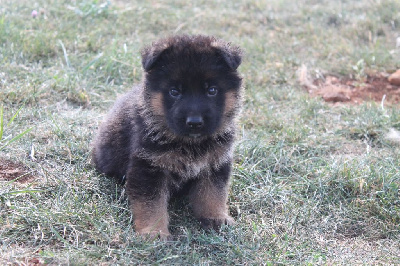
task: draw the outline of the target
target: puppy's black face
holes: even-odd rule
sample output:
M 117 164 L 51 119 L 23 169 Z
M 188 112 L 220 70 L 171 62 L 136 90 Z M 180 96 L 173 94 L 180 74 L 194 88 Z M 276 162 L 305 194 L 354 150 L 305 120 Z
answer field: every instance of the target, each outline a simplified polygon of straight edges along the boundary
M 218 48 L 210 47 L 208 49 L 189 42 L 182 46 L 176 47 L 172 46 L 162 51 L 147 71 L 145 88 L 150 98 L 150 103 L 155 112 L 163 116 L 168 128 L 175 134 L 181 136 L 195 138 L 212 135 L 219 129 L 225 116 L 229 116 L 239 98 L 238 93 L 241 81 L 235 69 L 230 66 Z
M 226 93 L 233 88 L 237 87 L 238 80 L 234 80 L 229 74 L 215 66 L 209 66 L 208 70 L 205 68 L 199 69 L 188 64 L 178 66 L 174 64 L 164 65 L 159 69 L 154 69 L 149 76 L 149 87 L 153 94 L 159 94 L 162 101 L 162 107 L 168 127 L 176 134 L 182 136 L 197 137 L 211 135 L 219 128 L 226 105 Z

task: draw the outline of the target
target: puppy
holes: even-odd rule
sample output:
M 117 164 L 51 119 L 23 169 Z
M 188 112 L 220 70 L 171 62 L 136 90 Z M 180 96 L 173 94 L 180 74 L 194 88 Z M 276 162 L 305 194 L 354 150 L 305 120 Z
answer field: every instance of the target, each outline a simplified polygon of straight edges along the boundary
M 126 178 L 126 190 L 134 217 L 135 230 L 139 234 L 168 238 L 170 234 L 168 228 L 168 200 L 177 192 L 186 192 L 193 212 L 204 228 L 218 228 L 223 224 L 232 224 L 233 220 L 228 213 L 227 202 L 237 116 L 240 110 L 242 94 L 241 81 L 237 69 L 241 62 L 242 51 L 238 48 L 213 37 L 199 35 L 195 36 L 175 36 L 160 40 L 142 50 L 143 82 L 118 100 L 100 127 L 93 146 L 93 161 L 98 171 L 112 177 L 119 179 Z

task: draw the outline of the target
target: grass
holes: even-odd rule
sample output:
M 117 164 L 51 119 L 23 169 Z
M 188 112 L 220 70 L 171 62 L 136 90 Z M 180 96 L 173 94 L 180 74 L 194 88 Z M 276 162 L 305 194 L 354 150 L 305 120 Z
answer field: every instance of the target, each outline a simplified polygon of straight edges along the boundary
M 382 107 L 380 103 L 367 102 L 361 105 L 334 107 L 308 95 L 298 83 L 296 71 L 305 63 L 314 79 L 330 73 L 362 79 L 367 73 L 388 72 L 400 68 L 400 49 L 395 47 L 396 37 L 400 36 L 400 3 L 395 0 L 371 1 L 290 1 L 284 0 L 262 1 L 101 1 L 91 0 L 69 1 L 7 1 L 0 7 L 0 99 L 3 106 L 2 121 L 14 121 L 4 131 L 3 136 L 18 136 L 22 131 L 27 133 L 0 150 L 0 157 L 27 165 L 35 178 L 28 183 L 12 182 L 0 178 L 0 264 L 187 264 L 244 264 L 257 265 L 292 264 L 398 264 L 400 251 L 400 157 L 398 144 L 384 138 L 391 128 L 400 130 L 400 112 L 397 105 Z M 141 78 L 140 48 L 160 37 L 176 33 L 208 34 L 223 38 L 241 46 L 247 53 L 240 69 L 245 82 L 246 98 L 240 126 L 229 205 L 238 225 L 218 233 L 202 232 L 185 203 L 173 202 L 171 208 L 171 230 L 177 239 L 168 243 L 144 241 L 135 236 L 125 191 L 94 171 L 90 163 L 90 142 L 103 116 L 118 95 L 126 91 Z M 30 17 L 33 9 L 39 11 L 36 18 Z

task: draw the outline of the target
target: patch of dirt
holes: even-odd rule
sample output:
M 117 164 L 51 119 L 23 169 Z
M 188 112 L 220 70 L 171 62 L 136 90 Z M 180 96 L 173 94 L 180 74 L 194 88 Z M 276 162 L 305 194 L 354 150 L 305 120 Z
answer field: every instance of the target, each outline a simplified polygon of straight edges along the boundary
M 384 102 L 384 104 L 395 104 L 400 103 L 400 83 L 398 83 L 398 79 L 400 79 L 400 70 L 390 75 L 384 73 L 372 74 L 360 80 L 353 79 L 348 77 L 338 77 L 333 75 L 329 75 L 315 80 L 310 79 L 307 68 L 304 64 L 298 71 L 298 78 L 301 85 L 306 88 L 311 96 L 316 97 L 320 97 L 327 102 L 341 104 L 341 103 L 350 104 L 359 104 L 367 101 Z
M 327 102 L 338 103 L 336 102 L 359 104 L 365 101 L 374 101 L 379 102 L 384 101 L 384 103 L 395 104 L 400 102 L 400 86 L 391 84 L 389 83 L 388 78 L 381 74 L 382 75 L 368 76 L 364 81 L 360 81 L 348 78 L 340 78 L 332 76 L 328 76 L 323 80 L 317 80 L 313 82 L 315 88 L 308 91 L 313 97 L 322 97 Z
M 23 164 L 14 162 L 0 158 L 0 180 L 10 181 L 16 179 L 18 179 L 16 181 L 20 183 L 25 183 L 33 179 L 34 178 L 29 172 L 29 171 Z

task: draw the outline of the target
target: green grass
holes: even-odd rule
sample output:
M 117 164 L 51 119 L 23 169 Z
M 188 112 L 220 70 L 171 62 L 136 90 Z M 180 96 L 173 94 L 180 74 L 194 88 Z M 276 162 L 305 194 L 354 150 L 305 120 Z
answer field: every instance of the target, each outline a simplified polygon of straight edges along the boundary
M 24 264 L 38 262 L 53 264 L 224 264 L 272 265 L 277 264 L 400 264 L 400 145 L 386 140 L 385 135 L 392 128 L 400 130 L 400 116 L 399 105 L 381 107 L 379 103 L 334 107 L 308 95 L 297 81 L 296 70 L 305 63 L 314 79 L 329 73 L 360 78 L 369 73 L 391 71 L 400 68 L 400 49 L 395 47 L 396 37 L 400 36 L 400 3 L 396 0 L 370 1 L 292 1 L 284 0 L 262 1 L 103 1 L 91 0 L 69 1 L 5 1 L 0 3 L 0 98 L 3 108 L 3 138 L 16 136 L 28 129 L 33 129 L 0 151 L 0 157 L 25 164 L 35 178 L 27 183 L 0 179 L 0 264 Z M 176 240 L 167 243 L 156 241 L 148 243 L 135 236 L 125 191 L 94 171 L 90 163 L 90 143 L 101 120 L 117 96 L 129 90 L 141 77 L 140 48 L 160 37 L 176 33 L 203 34 L 214 35 L 241 46 L 247 52 L 240 70 L 245 81 L 246 95 L 238 137 L 229 207 L 238 224 L 231 228 L 223 228 L 221 233 L 203 232 L 185 204 L 174 202 L 170 208 L 171 228 Z M 40 14 L 35 19 L 30 16 L 34 8 Z

